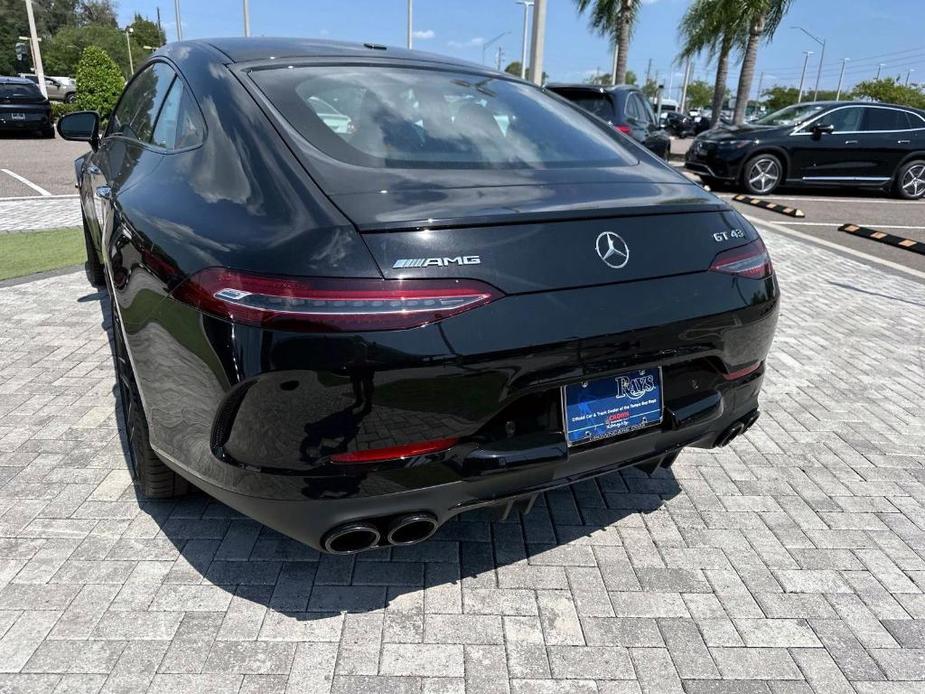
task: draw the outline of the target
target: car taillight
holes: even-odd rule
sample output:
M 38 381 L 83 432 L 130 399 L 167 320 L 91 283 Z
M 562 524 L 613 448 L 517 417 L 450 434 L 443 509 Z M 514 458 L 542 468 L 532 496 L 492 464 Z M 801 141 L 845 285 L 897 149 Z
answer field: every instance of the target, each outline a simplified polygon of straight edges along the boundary
M 471 280 L 310 279 L 261 276 L 219 268 L 208 268 L 187 279 L 174 291 L 174 298 L 215 316 L 235 322 L 279 329 L 316 332 L 385 330 L 417 327 L 452 316 L 488 303 L 502 296 L 500 291 L 486 284 Z
M 455 438 L 448 438 L 438 440 L 418 442 L 405 445 L 336 454 L 330 456 L 331 462 L 340 464 L 371 463 L 423 455 L 441 451 L 451 448 L 459 441 Z
M 763 243 L 760 239 L 756 240 L 746 245 L 721 252 L 714 259 L 709 270 L 754 279 L 760 279 L 770 276 L 773 271 L 771 260 Z
M 628 135 L 631 133 L 631 129 L 629 125 L 625 124 L 618 124 L 613 126 L 615 129 L 623 133 Z

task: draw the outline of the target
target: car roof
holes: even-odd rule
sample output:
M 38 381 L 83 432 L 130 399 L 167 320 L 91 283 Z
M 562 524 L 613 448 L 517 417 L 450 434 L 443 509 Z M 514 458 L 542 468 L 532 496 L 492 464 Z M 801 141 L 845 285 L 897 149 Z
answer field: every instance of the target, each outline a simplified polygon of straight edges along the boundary
M 477 67 L 481 71 L 488 70 L 484 66 L 442 55 L 373 43 L 360 43 L 304 38 L 260 37 L 223 37 L 171 43 L 157 51 L 168 55 L 181 52 L 184 46 L 205 45 L 217 50 L 227 58 L 226 63 L 235 63 L 286 58 L 342 58 L 375 57 L 412 61 L 437 62 L 469 68 Z
M 559 89 L 582 90 L 591 91 L 601 93 L 608 92 L 631 91 L 642 91 L 635 85 L 626 84 L 612 85 L 596 85 L 584 83 L 546 83 L 545 88 L 554 90 Z
M 31 85 L 36 84 L 27 78 L 0 76 L 0 84 L 8 84 Z

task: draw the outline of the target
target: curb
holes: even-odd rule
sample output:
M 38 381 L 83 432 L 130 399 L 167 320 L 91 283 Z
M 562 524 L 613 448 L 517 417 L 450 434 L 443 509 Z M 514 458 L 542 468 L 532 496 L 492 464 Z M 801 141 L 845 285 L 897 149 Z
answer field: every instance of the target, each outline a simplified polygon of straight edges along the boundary
M 870 228 L 860 226 L 853 224 L 842 224 L 837 230 L 870 239 L 875 241 L 921 254 L 925 256 L 925 243 L 918 241 L 897 236 Z
M 788 207 L 775 203 L 741 194 L 737 194 L 732 198 L 734 201 L 748 204 L 753 206 L 772 211 L 792 217 L 799 218 L 804 218 L 805 214 L 802 210 L 792 207 Z

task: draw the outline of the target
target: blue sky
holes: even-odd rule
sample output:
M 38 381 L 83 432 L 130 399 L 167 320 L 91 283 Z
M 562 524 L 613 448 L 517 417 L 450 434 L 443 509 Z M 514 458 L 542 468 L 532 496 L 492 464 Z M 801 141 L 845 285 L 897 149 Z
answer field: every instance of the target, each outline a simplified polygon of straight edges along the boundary
M 802 25 L 827 41 L 821 84 L 825 88 L 835 88 L 843 57 L 851 58 L 846 67 L 846 84 L 873 77 L 880 62 L 885 63 L 883 75 L 905 75 L 913 67 L 912 82 L 925 81 L 925 2 L 909 0 L 794 0 L 793 8 L 771 44 L 761 47 L 757 70 L 765 73 L 764 84 L 798 85 L 804 50 L 815 50 L 808 67 L 808 83 L 814 81 L 820 47 L 791 25 Z M 257 35 L 318 37 L 404 46 L 406 27 L 406 0 L 250 0 L 252 34 Z M 414 0 L 414 28 L 420 35 L 414 47 L 480 62 L 482 57 L 482 43 L 505 31 L 509 32 L 485 52 L 490 63 L 499 44 L 504 50 L 504 64 L 520 58 L 523 9 L 512 0 Z M 589 31 L 586 20 L 577 14 L 573 0 L 549 0 L 545 68 L 553 81 L 581 81 L 594 70 L 609 71 L 611 55 L 607 42 Z M 671 72 L 676 92 L 680 81 L 680 68 L 671 66 L 677 46 L 676 26 L 690 0 L 644 0 L 630 50 L 629 65 L 642 79 L 649 60 L 667 87 Z M 236 35 L 242 34 L 241 0 L 180 0 L 184 38 Z M 172 0 L 118 0 L 120 20 L 127 24 L 136 10 L 152 18 L 158 5 L 169 40 L 176 39 Z M 702 59 L 695 64 L 695 77 L 712 80 L 713 68 Z M 737 78 L 737 68 L 730 78 L 731 83 Z

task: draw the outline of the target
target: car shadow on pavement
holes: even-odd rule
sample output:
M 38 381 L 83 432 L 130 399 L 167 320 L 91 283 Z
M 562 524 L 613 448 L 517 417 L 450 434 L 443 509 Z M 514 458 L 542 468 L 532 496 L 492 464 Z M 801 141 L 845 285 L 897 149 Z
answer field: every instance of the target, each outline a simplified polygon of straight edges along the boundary
M 651 475 L 630 467 L 540 495 L 529 514 L 500 519 L 491 508 L 466 512 L 445 523 L 429 541 L 341 556 L 323 554 L 237 512 L 198 490 L 177 500 L 152 500 L 141 496 L 133 485 L 131 491 L 140 508 L 159 528 L 157 535 L 137 539 L 151 546 L 151 558 L 176 558 L 163 583 L 208 588 L 217 586 L 235 599 L 261 605 L 278 614 L 264 623 L 276 628 L 294 629 L 293 623 L 335 619 L 342 613 L 379 611 L 422 614 L 425 600 L 441 603 L 445 612 L 479 612 L 491 608 L 491 601 L 525 599 L 525 589 L 569 589 L 570 567 L 593 567 L 609 562 L 627 563 L 626 544 L 651 543 L 648 529 L 640 534 L 647 514 L 655 513 L 682 491 L 671 469 L 660 469 Z M 127 469 L 132 473 L 129 447 L 122 416 L 113 362 L 113 392 L 119 441 Z M 112 351 L 112 324 L 108 294 L 100 292 L 80 297 L 81 302 L 99 301 L 102 321 Z M 491 594 L 478 589 L 511 589 L 515 592 Z M 614 524 L 637 515 L 619 531 Z M 165 538 L 177 552 L 168 552 Z

